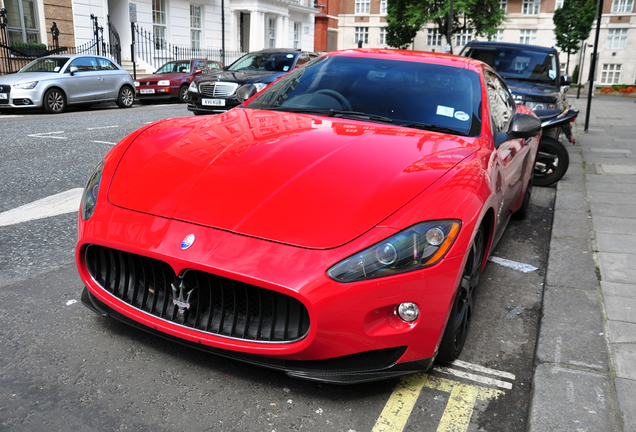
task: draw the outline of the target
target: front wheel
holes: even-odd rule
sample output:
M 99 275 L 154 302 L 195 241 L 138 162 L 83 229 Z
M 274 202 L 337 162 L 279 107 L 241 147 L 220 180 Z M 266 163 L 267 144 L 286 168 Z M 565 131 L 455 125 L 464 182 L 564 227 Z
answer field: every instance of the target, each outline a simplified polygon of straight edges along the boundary
M 539 148 L 537 158 L 535 163 L 534 172 L 533 184 L 537 186 L 547 186 L 557 182 L 565 175 L 569 166 L 569 156 L 567 150 L 563 144 L 554 138 L 548 137 L 542 137 L 539 144 Z
M 46 91 L 44 96 L 43 107 L 45 112 L 49 114 L 57 114 L 61 113 L 65 110 L 66 106 L 66 98 L 64 93 L 60 89 L 54 88 Z
M 481 225 L 471 245 L 469 255 L 462 277 L 444 333 L 437 356 L 437 360 L 443 363 L 448 363 L 457 359 L 464 346 L 473 311 L 474 293 L 479 282 L 484 254 L 485 248 L 485 232 Z
M 121 108 L 128 108 L 132 107 L 134 100 L 135 94 L 133 89 L 128 86 L 125 86 L 120 89 L 117 101 L 116 100 L 117 105 Z
M 189 102 L 188 101 L 188 85 L 184 85 L 180 88 L 179 93 L 179 101 L 183 103 Z

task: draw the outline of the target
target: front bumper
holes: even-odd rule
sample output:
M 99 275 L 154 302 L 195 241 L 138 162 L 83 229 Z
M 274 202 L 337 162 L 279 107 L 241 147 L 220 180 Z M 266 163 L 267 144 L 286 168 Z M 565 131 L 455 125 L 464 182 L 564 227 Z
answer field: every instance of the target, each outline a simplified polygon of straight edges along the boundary
M 1 93 L 5 95 L 0 97 L 0 109 L 7 108 L 22 108 L 26 109 L 31 108 L 38 108 L 42 106 L 43 93 L 37 87 L 33 89 L 13 89 L 13 87 L 9 93 Z M 7 85 L 2 87 L 8 87 Z
M 142 100 L 154 100 L 165 99 L 178 98 L 179 94 L 179 87 L 140 86 L 136 88 L 136 95 L 137 99 Z M 154 93 L 146 93 L 141 91 L 148 91 L 150 90 L 154 91 Z

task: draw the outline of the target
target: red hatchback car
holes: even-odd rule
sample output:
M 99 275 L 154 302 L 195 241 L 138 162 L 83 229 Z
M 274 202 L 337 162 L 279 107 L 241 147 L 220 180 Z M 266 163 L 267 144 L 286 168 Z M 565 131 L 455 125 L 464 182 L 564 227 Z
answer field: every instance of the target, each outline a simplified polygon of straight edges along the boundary
M 237 108 L 216 116 L 165 119 L 146 126 L 120 141 L 94 169 L 84 192 L 78 226 L 77 265 L 85 286 L 81 301 L 96 312 L 175 341 L 233 359 L 284 371 L 290 376 L 319 381 L 350 383 L 382 379 L 428 369 L 436 359 L 445 363 L 458 357 L 466 340 L 476 287 L 487 259 L 511 216 L 523 217 L 527 211 L 541 127 L 538 119 L 524 106 L 516 106 L 503 80 L 486 63 L 458 56 L 395 50 L 349 50 L 330 53 L 290 72 Z
M 172 61 L 163 65 L 152 75 L 137 80 L 134 82 L 137 92 L 137 98 L 143 104 L 148 104 L 156 100 L 177 99 L 181 102 L 187 102 L 188 98 L 188 89 L 189 85 L 196 77 L 213 72 L 222 71 L 224 66 L 220 62 L 209 60 L 181 60 L 179 61 Z

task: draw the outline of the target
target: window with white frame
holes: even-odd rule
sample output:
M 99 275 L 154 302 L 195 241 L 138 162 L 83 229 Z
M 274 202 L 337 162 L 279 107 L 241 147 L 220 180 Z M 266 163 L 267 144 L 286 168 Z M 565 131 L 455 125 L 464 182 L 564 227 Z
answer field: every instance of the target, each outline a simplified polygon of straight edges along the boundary
M 386 35 L 387 31 L 386 27 L 382 27 L 381 29 L 380 27 L 380 32 L 379 43 L 381 46 L 386 45 Z
M 498 29 L 496 35 L 496 39 L 494 39 L 498 42 L 500 42 L 504 41 L 504 30 L 502 29 Z
M 202 29 L 201 11 L 202 7 L 199 5 L 194 5 L 190 4 L 190 24 L 191 42 L 191 46 L 192 50 L 201 50 L 201 39 Z
M 165 0 L 152 0 L 153 33 L 154 41 L 156 49 L 167 49 L 166 40 L 166 4 Z
M 456 33 L 455 38 L 455 44 L 456 46 L 460 46 L 462 47 L 472 40 L 472 32 L 467 29 L 465 29 Z
M 356 0 L 355 3 L 355 14 L 369 14 L 370 12 L 370 0 Z
M 520 34 L 519 43 L 522 44 L 528 44 L 532 45 L 536 43 L 536 30 L 520 30 Z
M 381 0 L 380 3 L 380 14 L 382 15 L 386 15 L 387 13 L 387 0 Z
M 611 9 L 611 13 L 631 13 L 633 9 L 634 1 L 635 0 L 613 0 L 612 3 Z
M 12 43 L 40 43 L 40 38 L 37 17 L 38 17 L 37 8 L 37 2 L 34 0 L 6 0 L 4 2 L 7 15 L 8 45 Z
M 601 84 L 619 84 L 620 80 L 621 64 L 603 64 L 601 76 Z
M 297 49 L 300 48 L 301 28 L 301 23 L 297 22 L 294 22 L 293 39 L 293 48 Z
M 358 44 L 361 40 L 363 44 L 368 44 L 369 27 L 355 27 L 355 43 Z
M 505 12 L 507 12 L 507 5 L 508 1 L 506 0 L 500 0 L 499 3 L 499 7 Z
M 273 48 L 275 47 L 276 39 L 276 19 L 274 18 L 269 18 L 268 21 L 268 46 L 269 48 Z
M 441 36 L 438 29 L 427 29 L 427 45 L 432 46 L 441 46 Z
M 608 29 L 608 35 L 606 45 L 606 49 L 624 49 L 626 44 L 627 34 L 627 29 Z
M 537 15 L 541 12 L 540 11 L 541 0 L 523 0 L 522 7 L 522 14 L 525 15 Z
M 555 5 L 555 10 L 559 9 L 563 7 L 564 0 L 556 0 Z

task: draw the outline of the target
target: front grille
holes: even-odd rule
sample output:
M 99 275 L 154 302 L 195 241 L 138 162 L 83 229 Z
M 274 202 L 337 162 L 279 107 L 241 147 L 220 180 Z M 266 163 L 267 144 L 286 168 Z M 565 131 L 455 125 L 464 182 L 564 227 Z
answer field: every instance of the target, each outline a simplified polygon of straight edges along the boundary
M 204 82 L 199 85 L 199 91 L 202 97 L 227 97 L 231 96 L 235 93 L 239 86 L 240 85 L 235 83 L 221 82 Z
M 172 268 L 163 261 L 91 244 L 86 251 L 86 262 L 89 273 L 100 286 L 117 298 L 133 307 L 164 320 L 215 335 L 262 342 L 292 342 L 303 338 L 309 330 L 309 316 L 307 310 L 301 302 L 285 294 L 197 270 L 187 270 L 181 278 L 177 278 Z M 177 301 L 189 303 L 189 308 L 175 305 L 175 292 Z

